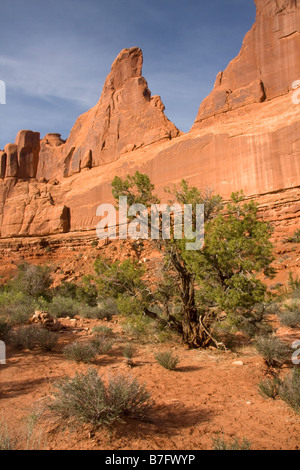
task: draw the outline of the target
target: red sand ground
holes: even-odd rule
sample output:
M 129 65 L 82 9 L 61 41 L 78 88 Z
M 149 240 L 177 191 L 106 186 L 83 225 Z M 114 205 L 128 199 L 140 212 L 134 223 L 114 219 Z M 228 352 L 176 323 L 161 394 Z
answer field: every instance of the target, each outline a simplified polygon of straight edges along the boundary
M 76 429 L 58 428 L 42 419 L 37 426 L 44 431 L 40 447 L 48 449 L 64 449 L 183 450 L 212 449 L 212 437 L 217 437 L 218 433 L 223 433 L 226 440 L 244 437 L 251 441 L 252 449 L 290 449 L 299 450 L 300 417 L 281 400 L 264 399 L 258 392 L 258 383 L 265 377 L 266 369 L 263 361 L 252 347 L 243 347 L 236 353 L 229 352 L 186 350 L 177 341 L 161 344 L 141 344 L 135 341 L 137 352 L 134 359 L 135 365 L 131 370 L 124 361 L 122 348 L 131 338 L 125 336 L 118 322 L 108 324 L 116 332 L 116 341 L 110 353 L 97 359 L 92 365 L 105 377 L 110 373 L 130 373 L 147 386 L 156 404 L 147 422 L 132 421 L 115 425 L 111 433 L 102 429 L 94 432 L 87 425 Z M 65 359 L 61 352 L 64 346 L 75 339 L 85 339 L 91 334 L 90 330 L 95 324 L 108 323 L 91 320 L 79 321 L 80 328 L 72 330 L 68 320 L 63 320 L 70 327 L 60 334 L 59 343 L 53 352 L 47 353 L 12 350 L 9 346 L 7 366 L 0 366 L 0 414 L 17 435 L 24 426 L 26 417 L 51 393 L 52 384 L 61 377 L 74 375 L 75 371 L 85 371 L 89 366 L 76 364 Z M 156 352 L 172 348 L 181 360 L 176 371 L 172 372 L 161 367 L 154 358 Z M 234 361 L 243 361 L 243 366 L 233 365 Z

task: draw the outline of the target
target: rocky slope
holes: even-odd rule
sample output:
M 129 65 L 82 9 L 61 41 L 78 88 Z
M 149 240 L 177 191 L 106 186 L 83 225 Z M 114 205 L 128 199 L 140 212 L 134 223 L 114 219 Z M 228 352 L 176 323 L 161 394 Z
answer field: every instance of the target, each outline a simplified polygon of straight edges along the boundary
M 198 187 L 210 186 L 227 198 L 232 191 L 243 189 L 246 195 L 263 201 L 262 196 L 267 197 L 266 216 L 274 216 L 283 191 L 288 202 L 281 209 L 281 216 L 276 219 L 277 230 L 294 231 L 299 222 L 299 193 L 295 188 L 300 187 L 300 104 L 293 98 L 297 92 L 293 88 L 294 82 L 300 78 L 300 0 L 255 0 L 257 11 L 256 23 L 245 38 L 240 54 L 231 62 L 226 70 L 218 74 L 213 92 L 200 106 L 198 115 L 190 132 L 184 135 L 166 118 L 160 97 L 152 96 L 142 75 L 143 54 L 139 48 L 124 49 L 114 62 L 97 106 L 78 118 L 66 143 L 61 139 L 59 134 L 49 134 L 40 141 L 38 133 L 20 131 L 15 144 L 8 144 L 0 155 L 0 207 L 1 237 L 40 236 L 69 232 L 93 230 L 97 224 L 96 209 L 99 204 L 112 201 L 110 183 L 115 175 L 123 176 L 137 170 L 148 173 L 161 195 L 164 187 L 185 178 Z

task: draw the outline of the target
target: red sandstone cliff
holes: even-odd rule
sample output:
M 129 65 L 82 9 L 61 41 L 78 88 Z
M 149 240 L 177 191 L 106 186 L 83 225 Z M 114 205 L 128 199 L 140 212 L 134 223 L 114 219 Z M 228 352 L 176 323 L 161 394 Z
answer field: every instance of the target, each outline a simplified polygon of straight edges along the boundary
M 257 16 L 254 26 L 246 36 L 240 53 L 217 78 L 214 89 L 201 105 L 194 125 L 188 134 L 182 135 L 164 114 L 164 108 L 159 96 L 152 97 L 142 74 L 142 54 L 139 48 L 125 49 L 114 62 L 97 105 L 77 120 L 67 141 L 61 141 L 59 134 L 49 134 L 39 142 L 38 134 L 22 130 L 14 144 L 8 144 L 0 155 L 0 216 L 2 237 L 38 235 L 96 228 L 96 207 L 103 202 L 109 202 L 111 198 L 110 182 L 116 174 L 123 175 L 138 170 L 149 174 L 159 191 L 168 184 L 185 178 L 200 187 L 209 185 L 226 197 L 233 191 L 243 189 L 246 194 L 253 196 L 291 190 L 291 200 L 287 206 L 293 215 L 291 226 L 298 220 L 300 209 L 294 188 L 300 186 L 300 105 L 293 102 L 292 82 L 300 78 L 300 0 L 256 0 Z

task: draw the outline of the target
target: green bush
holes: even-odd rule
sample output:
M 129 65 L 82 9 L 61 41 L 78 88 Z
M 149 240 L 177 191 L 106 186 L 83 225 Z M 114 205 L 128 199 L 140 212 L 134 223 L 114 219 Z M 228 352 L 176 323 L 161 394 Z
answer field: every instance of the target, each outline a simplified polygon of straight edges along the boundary
M 178 356 L 173 356 L 173 352 L 161 352 L 156 355 L 155 358 L 160 365 L 166 369 L 173 371 L 175 370 L 178 364 L 179 360 Z
M 113 330 L 110 328 L 109 327 L 100 325 L 101 326 L 95 326 L 92 330 L 93 333 L 98 333 L 103 334 L 108 337 L 112 337 L 113 335 Z
M 46 266 L 34 265 L 26 263 L 26 262 L 18 266 L 18 272 L 16 277 L 10 281 L 9 286 L 12 290 L 22 293 L 31 297 L 36 298 L 43 296 L 48 297 L 50 293 L 49 291 L 52 281 L 50 274 L 50 268 Z
M 6 341 L 9 336 L 9 334 L 12 328 L 10 323 L 9 323 L 5 320 L 0 318 L 0 340 Z
M 97 354 L 96 348 L 93 344 L 89 343 L 80 343 L 76 341 L 67 346 L 63 349 L 63 353 L 66 359 L 77 362 L 78 363 L 82 362 L 87 364 L 91 362 L 96 358 Z
M 268 367 L 279 367 L 283 365 L 287 361 L 291 355 L 291 349 L 284 343 L 278 338 L 274 336 L 267 336 L 269 337 L 260 336 L 255 339 L 254 345 L 257 350 L 263 357 Z
M 259 392 L 260 392 L 262 396 L 274 399 L 278 396 L 280 383 L 281 383 L 279 378 L 275 377 L 271 379 L 269 378 L 264 380 L 259 383 Z
M 35 347 L 40 347 L 44 351 L 50 351 L 56 346 L 58 339 L 58 334 L 47 330 L 48 329 L 41 328 L 31 325 L 29 326 L 22 326 L 17 328 L 10 332 L 8 336 L 8 341 L 12 344 L 19 349 L 29 349 L 31 350 Z
M 37 342 L 37 328 L 34 326 L 22 326 L 12 331 L 9 337 L 9 342 L 15 347 L 21 350 L 23 349 L 27 349 L 31 350 L 36 346 Z
M 285 326 L 292 328 L 296 328 L 300 326 L 300 305 L 298 304 L 291 304 L 288 309 L 284 310 L 279 316 L 280 323 Z
M 300 368 L 294 368 L 292 373 L 286 376 L 282 382 L 279 388 L 279 394 L 280 398 L 284 401 L 290 406 L 298 413 L 300 413 Z
M 146 390 L 144 386 L 139 384 L 136 379 L 120 375 L 114 377 L 110 377 L 106 386 L 101 376 L 99 376 L 96 370 L 91 368 L 85 374 L 77 372 L 74 378 L 65 378 L 55 385 L 54 399 L 49 405 L 50 410 L 58 417 L 64 421 L 73 423 L 80 422 L 90 423 L 96 427 L 103 425 L 110 425 L 117 420 L 125 417 L 129 417 L 143 419 L 152 407 L 153 403 L 149 394 Z
M 38 344 L 43 351 L 48 352 L 53 350 L 57 344 L 59 335 L 56 333 L 43 328 L 39 329 L 37 329 L 35 338 Z
M 51 303 L 49 303 L 48 310 L 51 315 L 55 317 L 68 317 L 72 318 L 79 314 L 80 306 L 78 302 L 70 297 L 65 297 L 58 295 L 53 297 Z
M 101 354 L 105 354 L 109 352 L 112 349 L 114 342 L 110 337 L 105 334 L 102 333 L 98 333 L 92 338 L 91 343 L 97 352 Z
M 27 322 L 30 317 L 33 313 L 35 309 L 36 300 L 31 297 L 20 292 L 17 292 L 10 290 L 6 287 L 0 294 L 0 317 L 3 318 L 13 325 Z
M 241 442 L 238 438 L 236 438 L 228 442 L 227 443 L 223 435 L 222 437 L 218 436 L 217 438 L 212 438 L 213 446 L 213 450 L 218 451 L 247 451 L 251 450 L 251 442 L 244 438 L 243 438 Z
M 135 351 L 134 347 L 130 344 L 128 344 L 124 347 L 123 354 L 123 356 L 127 359 L 131 361 L 134 355 Z
M 10 429 L 8 427 L 6 423 L 2 420 L 0 422 L 0 451 L 12 451 L 17 449 L 17 440 Z
M 299 229 L 295 231 L 293 236 L 289 237 L 287 240 L 287 242 L 292 243 L 300 243 L 300 229 Z

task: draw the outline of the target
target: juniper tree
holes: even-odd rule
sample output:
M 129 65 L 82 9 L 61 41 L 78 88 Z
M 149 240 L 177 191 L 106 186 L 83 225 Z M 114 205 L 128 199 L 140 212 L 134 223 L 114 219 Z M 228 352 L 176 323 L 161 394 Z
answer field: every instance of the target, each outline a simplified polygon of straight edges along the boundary
M 179 239 L 174 238 L 174 224 L 171 224 L 171 239 L 162 239 L 149 241 L 161 250 L 161 268 L 158 273 L 157 286 L 152 290 L 144 278 L 144 272 L 135 261 L 128 260 L 124 263 L 104 263 L 97 260 L 96 267 L 99 285 L 104 292 L 107 288 L 110 295 L 118 296 L 124 306 L 124 297 L 127 301 L 127 311 L 142 310 L 144 314 L 170 326 L 181 334 L 184 342 L 191 347 L 206 347 L 212 343 L 219 345 L 213 336 L 213 325 L 219 320 L 221 312 L 234 318 L 238 322 L 242 318 L 250 319 L 256 304 L 264 300 L 267 288 L 260 276 L 272 277 L 275 273 L 271 266 L 273 259 L 270 237 L 272 232 L 270 225 L 258 219 L 258 205 L 253 202 L 245 202 L 242 193 L 232 193 L 231 202 L 225 206 L 221 197 L 208 190 L 201 191 L 195 187 L 190 187 L 184 179 L 179 186 L 167 191 L 172 197 L 172 203 L 191 204 L 194 209 L 197 204 L 203 204 L 205 220 L 205 242 L 203 247 L 196 251 L 187 251 L 185 238 Z M 141 203 L 147 207 L 160 201 L 153 193 L 155 189 L 148 176 L 137 173 L 132 177 L 128 177 L 124 180 L 116 176 L 112 184 L 113 192 L 117 205 L 120 196 L 126 196 L 128 204 Z M 174 316 L 168 307 L 175 297 L 180 300 L 180 316 Z M 195 230 L 196 224 L 194 216 L 191 222 Z

